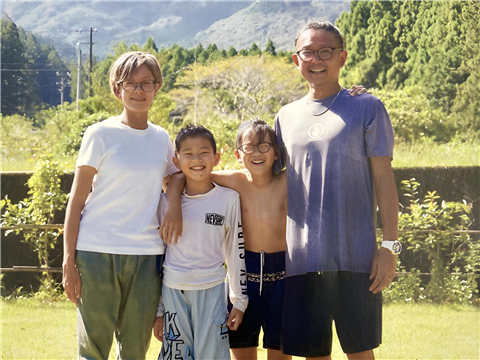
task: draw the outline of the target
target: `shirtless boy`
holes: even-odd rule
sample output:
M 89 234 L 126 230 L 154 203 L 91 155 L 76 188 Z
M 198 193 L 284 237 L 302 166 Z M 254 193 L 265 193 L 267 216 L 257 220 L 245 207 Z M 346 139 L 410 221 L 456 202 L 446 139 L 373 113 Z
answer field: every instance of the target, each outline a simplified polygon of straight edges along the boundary
M 222 185 L 234 189 L 240 194 L 245 244 L 245 257 L 247 272 L 247 293 L 249 297 L 249 306 L 244 315 L 244 319 L 238 330 L 229 332 L 231 349 L 234 359 L 256 359 L 260 329 L 264 328 L 263 345 L 267 350 L 268 359 L 290 359 L 291 357 L 280 353 L 280 333 L 282 318 L 285 270 L 287 194 L 286 171 L 274 176 L 272 169 L 274 161 L 278 158 L 277 151 L 276 137 L 273 129 L 262 120 L 245 121 L 240 125 L 237 136 L 235 155 L 240 163 L 244 164 L 246 169 L 239 171 L 221 171 L 212 174 L 212 179 Z

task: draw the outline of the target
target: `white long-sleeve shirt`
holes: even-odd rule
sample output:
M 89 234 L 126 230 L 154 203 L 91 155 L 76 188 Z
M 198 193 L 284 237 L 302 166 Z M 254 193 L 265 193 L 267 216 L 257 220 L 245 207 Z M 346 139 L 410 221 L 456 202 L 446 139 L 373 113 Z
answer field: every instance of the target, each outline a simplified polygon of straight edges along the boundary
M 193 196 L 183 193 L 181 199 L 183 222 L 183 235 L 179 239 L 177 244 L 168 245 L 163 266 L 163 284 L 171 288 L 181 290 L 202 290 L 211 288 L 223 282 L 228 275 L 229 292 L 230 300 L 234 307 L 244 312 L 248 304 L 246 270 L 244 258 L 244 244 L 241 220 L 240 200 L 238 192 L 214 184 L 214 188 L 207 193 Z M 163 194 L 160 201 L 159 214 L 161 220 L 168 208 L 167 197 Z M 163 315 L 162 304 L 159 304 L 159 310 L 157 316 Z M 224 266 L 226 260 L 228 273 Z

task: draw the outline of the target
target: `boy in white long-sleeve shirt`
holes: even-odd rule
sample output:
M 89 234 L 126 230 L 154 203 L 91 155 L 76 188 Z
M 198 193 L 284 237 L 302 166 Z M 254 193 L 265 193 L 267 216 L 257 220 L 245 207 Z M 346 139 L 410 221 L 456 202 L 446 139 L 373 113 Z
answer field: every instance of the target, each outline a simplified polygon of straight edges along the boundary
M 176 152 L 174 163 L 185 175 L 186 181 L 185 190 L 181 198 L 184 226 L 183 235 L 177 243 L 168 245 L 163 270 L 163 281 L 162 296 L 154 325 L 154 334 L 163 344 L 159 359 L 181 358 L 186 359 L 230 359 L 227 327 L 231 330 L 236 330 L 242 321 L 244 312 L 248 304 L 246 271 L 244 257 L 244 243 L 241 222 L 239 194 L 233 190 L 221 187 L 211 182 L 211 172 L 220 159 L 220 154 L 216 152 L 215 140 L 212 133 L 203 127 L 194 125 L 180 130 L 175 140 Z M 229 280 L 229 296 L 234 306 L 229 316 L 228 315 L 224 284 L 225 275 Z M 165 194 L 161 199 L 159 213 L 162 218 L 168 208 Z M 225 260 L 228 268 L 228 274 L 224 266 Z

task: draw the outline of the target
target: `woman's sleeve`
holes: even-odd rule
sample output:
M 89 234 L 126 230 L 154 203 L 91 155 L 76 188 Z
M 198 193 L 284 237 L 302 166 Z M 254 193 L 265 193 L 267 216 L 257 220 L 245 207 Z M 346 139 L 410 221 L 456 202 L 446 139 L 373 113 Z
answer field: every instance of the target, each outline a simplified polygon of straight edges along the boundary
M 98 170 L 99 167 L 103 159 L 105 151 L 105 144 L 99 133 L 98 128 L 90 126 L 87 129 L 82 140 L 81 146 L 78 154 L 76 166 L 88 165 Z

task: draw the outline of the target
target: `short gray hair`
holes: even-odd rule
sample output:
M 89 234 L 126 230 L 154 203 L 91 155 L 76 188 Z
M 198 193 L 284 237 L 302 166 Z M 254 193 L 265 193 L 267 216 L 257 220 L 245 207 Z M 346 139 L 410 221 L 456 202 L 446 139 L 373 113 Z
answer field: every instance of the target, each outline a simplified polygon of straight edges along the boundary
M 340 42 L 343 49 L 347 48 L 346 47 L 346 42 L 341 33 L 339 29 L 334 25 L 328 21 L 309 21 L 300 32 L 297 33 L 295 40 L 295 47 L 297 44 L 298 40 L 302 34 L 306 31 L 311 29 L 314 30 L 324 30 L 330 32 L 332 32 Z

